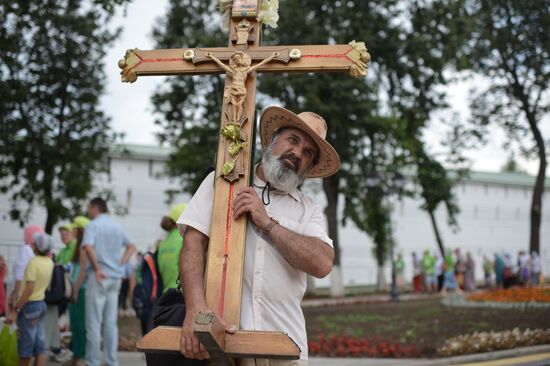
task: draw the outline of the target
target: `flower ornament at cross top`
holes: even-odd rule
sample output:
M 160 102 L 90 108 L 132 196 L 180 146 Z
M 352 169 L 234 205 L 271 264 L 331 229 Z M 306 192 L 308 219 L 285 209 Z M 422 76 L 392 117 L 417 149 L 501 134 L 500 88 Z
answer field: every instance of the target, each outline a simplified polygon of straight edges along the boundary
M 277 23 L 279 19 L 278 9 L 279 7 L 279 0 L 261 0 L 260 9 L 256 17 L 257 21 L 263 24 L 265 24 L 273 28 L 277 28 Z M 250 0 L 219 0 L 219 8 L 224 20 L 224 26 L 228 29 L 230 22 L 231 14 L 233 7 L 234 2 L 237 1 L 243 3 L 243 8 L 246 7 L 246 3 L 250 2 Z M 258 0 L 252 0 L 252 2 L 256 2 Z

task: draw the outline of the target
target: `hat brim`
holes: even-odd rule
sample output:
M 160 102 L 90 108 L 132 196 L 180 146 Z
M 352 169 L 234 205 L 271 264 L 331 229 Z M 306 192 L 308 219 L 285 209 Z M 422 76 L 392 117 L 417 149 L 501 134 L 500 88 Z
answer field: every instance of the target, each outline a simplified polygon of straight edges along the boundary
M 293 128 L 301 130 L 309 135 L 317 145 L 319 149 L 319 161 L 304 175 L 309 178 L 319 178 L 331 176 L 337 172 L 340 168 L 340 159 L 336 151 L 326 140 L 321 137 L 302 120 L 299 116 L 284 108 L 275 106 L 271 106 L 263 111 L 260 121 L 260 136 L 262 147 L 265 148 L 269 145 L 275 132 L 282 128 Z

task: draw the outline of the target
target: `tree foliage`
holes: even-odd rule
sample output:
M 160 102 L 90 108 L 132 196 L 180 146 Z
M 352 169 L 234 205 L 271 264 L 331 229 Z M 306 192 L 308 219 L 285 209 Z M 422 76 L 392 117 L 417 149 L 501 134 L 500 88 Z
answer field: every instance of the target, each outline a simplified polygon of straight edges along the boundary
M 264 107 L 274 99 L 292 111 L 315 111 L 327 120 L 329 127 L 327 139 L 340 154 L 343 169 L 337 174 L 322 181 L 328 204 L 326 212 L 329 223 L 329 235 L 335 244 L 336 264 L 340 263 L 337 228 L 339 220 L 351 219 L 359 228 L 366 231 L 375 241 L 378 264 L 382 265 L 393 242 L 391 227 L 391 206 L 386 198 L 395 191 L 393 177 L 406 166 L 412 166 L 422 150 L 422 131 L 433 110 L 444 106 L 442 93 L 435 87 L 444 83 L 442 72 L 446 62 L 442 58 L 443 52 L 451 52 L 450 48 L 434 53 L 432 48 L 448 41 L 448 37 L 433 24 L 434 34 L 428 39 L 419 34 L 424 28 L 407 20 L 416 9 L 396 0 L 368 1 L 289 0 L 281 3 L 278 29 L 264 28 L 263 41 L 265 45 L 346 44 L 353 40 L 366 41 L 373 60 L 370 65 L 370 76 L 365 80 L 352 79 L 349 75 L 333 74 L 261 74 L 259 78 L 260 104 Z M 159 137 L 178 148 L 170 161 L 170 173 L 183 177 L 184 190 L 193 191 L 202 176 L 202 171 L 214 162 L 221 107 L 222 78 L 217 76 L 171 78 L 152 98 L 159 117 L 157 123 L 164 128 Z M 215 9 L 207 3 L 181 0 L 172 0 L 171 7 L 163 24 L 153 32 L 159 47 L 194 47 L 219 46 L 225 44 L 227 36 L 221 32 Z M 364 179 L 368 173 L 377 173 L 381 178 L 380 187 L 369 187 Z M 338 211 L 341 196 L 345 197 L 343 215 Z M 419 23 L 424 14 L 419 12 L 412 17 Z
M 458 19 L 464 26 L 461 30 L 468 36 L 457 57 L 457 65 L 486 76 L 487 86 L 476 90 L 471 98 L 472 121 L 489 136 L 495 127 L 500 127 L 506 132 L 508 139 L 505 146 L 509 149 L 518 149 L 523 156 L 530 159 L 537 158 L 539 162 L 539 169 L 533 191 L 531 210 L 530 250 L 540 250 L 540 227 L 542 211 L 542 199 L 547 163 L 545 142 L 539 126 L 550 111 L 549 83 L 550 79 L 550 39 L 548 31 L 550 24 L 550 0 L 528 0 L 520 2 L 509 0 L 465 0 L 463 6 L 465 15 Z
M 73 0 L 56 0 L 52 1 L 15 2 L 0 1 L 0 136 L 0 188 L 3 193 L 9 193 L 11 200 L 10 217 L 22 224 L 26 222 L 33 207 L 37 205 L 44 206 L 47 212 L 46 229 L 49 233 L 57 221 L 80 210 L 82 201 L 92 189 L 92 180 L 94 173 L 104 170 L 103 160 L 115 136 L 110 130 L 109 119 L 98 107 L 100 97 L 104 90 L 103 60 L 106 48 L 116 38 L 117 32 L 108 30 L 108 22 L 116 6 L 125 2 L 124 0 L 94 2 Z
M 224 77 L 219 75 L 190 76 L 171 77 L 153 94 L 152 101 L 157 118 L 154 122 L 163 129 L 158 134 L 160 142 L 169 144 L 177 150 L 170 157 L 167 164 L 169 175 L 179 176 L 184 191 L 193 193 L 200 184 L 208 167 L 215 166 L 219 128 L 221 119 L 221 106 L 224 84 Z M 227 43 L 227 36 L 221 26 L 221 18 L 214 2 L 202 1 L 173 0 L 168 14 L 152 32 L 158 48 L 194 47 L 220 47 Z

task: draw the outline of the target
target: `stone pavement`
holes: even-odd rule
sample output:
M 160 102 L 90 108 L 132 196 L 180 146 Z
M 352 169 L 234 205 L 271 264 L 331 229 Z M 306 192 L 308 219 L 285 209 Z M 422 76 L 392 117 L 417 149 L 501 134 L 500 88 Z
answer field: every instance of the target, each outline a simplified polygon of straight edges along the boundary
M 316 357 L 310 358 L 309 366 L 410 366 L 442 366 L 451 365 L 474 366 L 546 366 L 550 365 L 550 345 L 537 346 L 520 348 L 515 349 L 477 354 L 436 359 L 394 359 L 360 358 L 322 358 Z M 119 366 L 146 366 L 144 355 L 140 353 L 130 352 L 119 352 Z M 58 366 L 58 363 L 47 362 L 47 366 Z

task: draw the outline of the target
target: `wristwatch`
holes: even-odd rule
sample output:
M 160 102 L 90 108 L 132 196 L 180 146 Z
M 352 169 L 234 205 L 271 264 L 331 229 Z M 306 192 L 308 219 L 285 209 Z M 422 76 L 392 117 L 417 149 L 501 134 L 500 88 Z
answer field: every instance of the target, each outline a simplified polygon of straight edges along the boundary
M 268 234 L 273 228 L 275 226 L 279 224 L 279 221 L 276 219 L 272 217 L 270 217 L 270 223 L 262 230 L 264 234 Z

